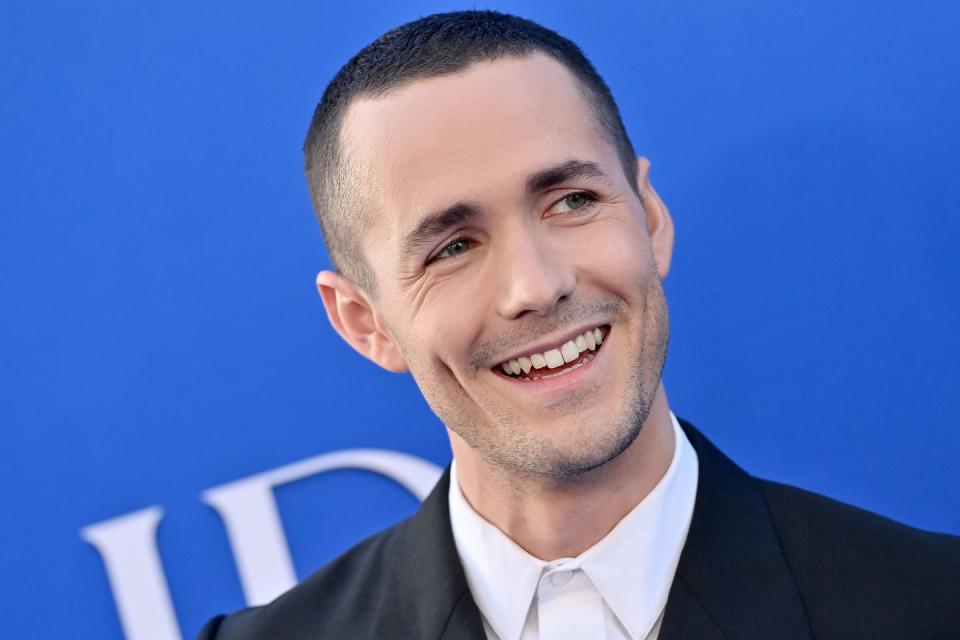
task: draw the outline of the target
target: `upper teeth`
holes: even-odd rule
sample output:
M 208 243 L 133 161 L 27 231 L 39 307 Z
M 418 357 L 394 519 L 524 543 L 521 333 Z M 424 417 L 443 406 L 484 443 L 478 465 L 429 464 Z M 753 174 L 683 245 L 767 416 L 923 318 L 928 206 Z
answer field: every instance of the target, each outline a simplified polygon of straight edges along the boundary
M 534 353 L 501 363 L 502 370 L 508 375 L 519 375 L 521 371 L 526 374 L 532 369 L 541 369 L 545 367 L 554 369 L 562 366 L 577 359 L 581 353 L 588 350 L 593 351 L 603 342 L 603 334 L 600 327 L 587 331 L 566 342 L 558 348 L 551 349 L 541 353 Z

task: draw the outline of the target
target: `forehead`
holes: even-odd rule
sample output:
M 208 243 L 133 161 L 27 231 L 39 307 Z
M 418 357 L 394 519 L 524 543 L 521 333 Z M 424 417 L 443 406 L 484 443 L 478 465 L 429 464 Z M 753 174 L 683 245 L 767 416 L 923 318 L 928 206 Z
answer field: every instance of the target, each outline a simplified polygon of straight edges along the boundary
M 482 203 L 509 195 L 514 189 L 520 189 L 529 174 L 575 157 L 609 165 L 616 153 L 582 94 L 581 85 L 567 68 L 544 54 L 477 63 L 459 73 L 416 81 L 382 98 L 357 100 L 349 109 L 343 123 L 343 147 L 359 170 L 366 206 L 372 207 L 370 232 L 382 241 L 398 239 L 424 212 L 467 199 Z

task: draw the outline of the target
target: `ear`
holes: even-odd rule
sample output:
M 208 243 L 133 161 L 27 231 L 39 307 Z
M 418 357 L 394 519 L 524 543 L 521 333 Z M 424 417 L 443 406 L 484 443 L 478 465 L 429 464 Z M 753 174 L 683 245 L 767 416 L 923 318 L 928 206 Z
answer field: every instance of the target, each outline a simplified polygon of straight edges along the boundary
M 407 371 L 407 366 L 394 339 L 373 306 L 363 292 L 347 279 L 341 275 L 331 271 L 321 271 L 317 276 L 316 283 L 330 323 L 340 336 L 359 353 L 388 371 L 397 372 Z
M 646 214 L 647 227 L 655 263 L 661 280 L 666 278 L 670 268 L 674 239 L 674 228 L 672 219 L 666 206 L 654 189 L 649 179 L 650 161 L 643 157 L 638 157 L 637 183 L 640 191 L 640 198 Z

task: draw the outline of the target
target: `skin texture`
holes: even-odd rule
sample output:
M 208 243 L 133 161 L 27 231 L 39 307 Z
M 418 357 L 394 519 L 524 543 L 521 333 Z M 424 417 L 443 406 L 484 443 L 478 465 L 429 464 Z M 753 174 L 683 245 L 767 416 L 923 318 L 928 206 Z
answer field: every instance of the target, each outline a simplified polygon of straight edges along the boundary
M 346 113 L 343 132 L 344 149 L 367 176 L 363 197 L 374 218 L 361 243 L 378 283 L 375 298 L 332 271 L 321 272 L 316 281 L 333 328 L 357 351 L 390 371 L 410 371 L 430 406 L 447 427 L 464 495 L 473 507 L 530 553 L 545 560 L 577 555 L 600 539 L 657 484 L 670 462 L 675 442 L 660 377 L 670 331 L 661 283 L 669 269 L 673 240 L 673 221 L 648 180 L 649 163 L 641 157 L 638 172 L 639 195 L 630 188 L 613 145 L 602 133 L 570 73 L 553 59 L 536 54 L 476 64 L 457 74 L 417 81 L 382 98 L 357 100 Z M 600 325 L 610 330 L 595 359 L 573 372 L 540 383 L 509 380 L 495 371 L 505 359 L 557 346 L 578 333 Z M 411 238 L 427 217 L 443 218 L 452 223 Z M 551 180 L 543 180 L 546 170 L 579 167 L 580 171 L 555 172 Z

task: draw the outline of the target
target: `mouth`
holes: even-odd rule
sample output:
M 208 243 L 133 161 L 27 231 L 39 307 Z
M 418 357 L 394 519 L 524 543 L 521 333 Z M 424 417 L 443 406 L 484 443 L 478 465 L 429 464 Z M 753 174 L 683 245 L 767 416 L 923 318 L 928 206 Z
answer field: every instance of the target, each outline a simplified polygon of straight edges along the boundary
M 610 325 L 602 325 L 587 330 L 563 343 L 542 351 L 529 353 L 503 361 L 491 369 L 498 375 L 520 381 L 536 381 L 566 375 L 592 360 L 600 349 L 610 330 Z

